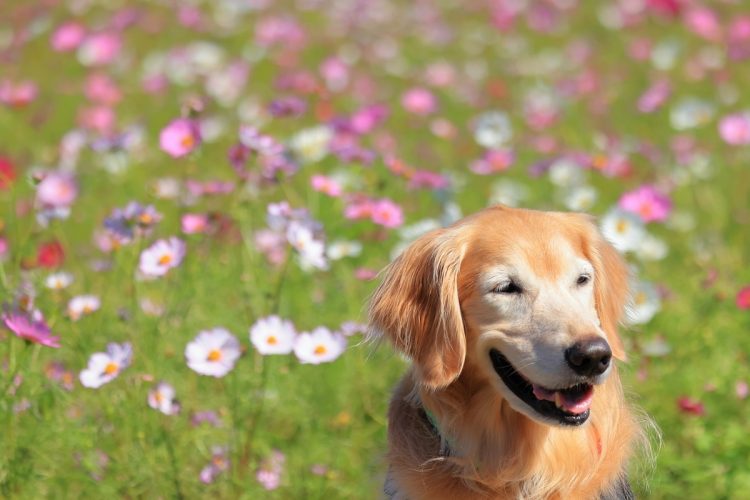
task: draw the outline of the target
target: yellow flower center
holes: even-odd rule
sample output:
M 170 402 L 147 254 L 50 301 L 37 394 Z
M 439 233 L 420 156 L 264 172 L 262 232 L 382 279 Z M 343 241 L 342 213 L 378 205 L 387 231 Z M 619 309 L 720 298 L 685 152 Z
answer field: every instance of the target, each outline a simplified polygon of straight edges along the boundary
M 275 345 L 278 343 L 278 339 L 274 336 L 272 335 L 267 338 L 267 343 L 270 345 Z
M 645 203 L 639 207 L 639 211 L 641 215 L 645 218 L 646 218 L 650 217 L 653 212 L 653 208 L 651 204 Z
M 219 361 L 222 359 L 222 353 L 219 349 L 215 349 L 210 351 L 207 357 L 207 360 L 212 362 Z
M 88 304 L 83 306 L 82 311 L 85 314 L 89 314 L 93 312 L 93 308 L 89 305 Z
M 105 366 L 104 370 L 104 374 L 107 375 L 113 375 L 117 373 L 119 368 L 118 364 L 114 362 L 110 362 Z
M 629 226 L 628 222 L 624 220 L 621 220 L 617 222 L 616 226 L 616 230 L 618 233 L 622 233 L 626 232 Z
M 195 141 L 192 135 L 186 135 L 181 139 L 180 143 L 184 148 L 189 149 L 193 147 L 195 143 Z
M 607 157 L 603 155 L 596 155 L 592 160 L 592 166 L 596 169 L 601 170 L 605 168 L 607 164 Z
M 647 300 L 646 294 L 642 292 L 640 292 L 635 295 L 634 300 L 634 301 L 636 305 L 640 305 L 644 304 Z
M 164 254 L 159 258 L 158 263 L 160 265 L 167 265 L 171 263 L 172 261 L 172 256 L 168 254 Z
M 316 347 L 313 352 L 316 355 L 322 355 L 326 353 L 327 352 L 327 348 L 323 345 L 321 344 L 317 346 Z
M 152 223 L 153 222 L 153 218 L 150 214 L 146 213 L 144 213 L 140 215 L 139 219 L 141 223 L 147 225 Z
M 163 398 L 162 392 L 158 391 L 154 394 L 154 398 L 157 404 L 162 402 Z

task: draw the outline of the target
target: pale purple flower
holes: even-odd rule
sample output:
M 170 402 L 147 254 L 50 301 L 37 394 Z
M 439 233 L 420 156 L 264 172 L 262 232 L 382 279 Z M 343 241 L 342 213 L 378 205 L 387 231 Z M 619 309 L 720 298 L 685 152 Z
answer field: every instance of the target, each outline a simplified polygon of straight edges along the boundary
M 171 156 L 176 158 L 184 156 L 190 153 L 200 145 L 201 139 L 199 128 L 195 121 L 183 118 L 178 118 L 169 123 L 160 133 L 160 148 Z
M 304 364 L 319 364 L 327 362 L 332 362 L 342 354 L 346 348 L 347 340 L 343 335 L 335 333 L 324 327 L 319 327 L 308 333 L 301 333 L 297 338 L 295 342 L 294 351 L 297 358 Z
M 5 326 L 14 333 L 18 337 L 28 341 L 50 347 L 56 348 L 60 347 L 59 341 L 60 337 L 54 336 L 41 313 L 37 311 L 29 312 L 13 309 L 6 308 L 1 317 Z
M 296 331 L 291 321 L 287 320 L 283 320 L 277 316 L 273 315 L 268 317 L 259 319 L 250 329 L 250 338 L 251 342 L 258 352 L 263 355 L 284 354 L 288 354 L 292 352 L 296 336 Z
M 222 328 L 215 328 L 210 330 L 201 331 L 186 347 L 185 354 L 188 366 L 197 373 L 219 378 L 224 376 L 232 370 L 235 363 L 241 354 L 241 347 L 236 338 L 228 331 Z
M 199 476 L 201 481 L 205 484 L 213 483 L 218 475 L 229 469 L 230 463 L 228 456 L 228 449 L 225 447 L 214 446 L 212 452 L 212 457 L 210 462 L 201 471 Z
M 170 237 L 168 240 L 160 239 L 140 254 L 139 269 L 145 276 L 152 277 L 157 277 L 165 275 L 169 270 L 180 265 L 185 255 L 186 247 L 184 242 L 176 237 Z
M 175 398 L 176 393 L 173 386 L 165 382 L 160 382 L 148 393 L 147 402 L 150 407 L 159 411 L 166 415 L 174 415 L 180 412 L 180 404 Z
M 115 379 L 123 369 L 130 365 L 132 358 L 132 346 L 128 341 L 122 344 L 113 343 L 107 344 L 107 351 L 104 353 L 95 353 L 90 357 L 87 368 L 80 373 L 79 378 L 84 387 L 93 388 L 97 388 Z
M 78 191 L 77 186 L 72 176 L 68 174 L 59 172 L 49 172 L 37 186 L 37 199 L 40 204 L 45 207 L 58 208 L 70 206 L 76 198 Z

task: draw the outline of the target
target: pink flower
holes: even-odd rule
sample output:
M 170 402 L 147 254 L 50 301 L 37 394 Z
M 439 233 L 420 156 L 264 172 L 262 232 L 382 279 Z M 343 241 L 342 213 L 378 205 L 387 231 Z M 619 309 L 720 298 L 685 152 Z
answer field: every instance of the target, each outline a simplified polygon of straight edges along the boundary
M 256 478 L 261 485 L 267 490 L 272 490 L 276 489 L 280 486 L 281 478 L 281 474 L 283 473 L 286 456 L 278 450 L 274 450 L 268 458 L 263 461 L 263 463 L 256 473 Z
M 176 158 L 184 156 L 190 153 L 200 144 L 201 140 L 199 129 L 196 123 L 192 120 L 181 118 L 172 121 L 160 132 L 160 148 L 171 156 Z
M 469 167 L 471 171 L 479 175 L 489 175 L 507 170 L 513 163 L 515 159 L 515 153 L 511 150 L 504 149 L 502 150 L 489 150 L 484 154 L 482 158 L 471 163 Z
M 95 131 L 103 134 L 107 134 L 113 130 L 115 123 L 115 113 L 113 109 L 107 106 L 93 106 L 81 110 L 79 114 L 78 121 L 81 126 L 87 129 Z
M 112 62 L 120 53 L 122 42 L 120 34 L 111 32 L 104 32 L 91 35 L 78 47 L 78 57 L 80 62 L 86 66 L 103 65 Z
M 5 80 L 0 83 L 0 103 L 16 108 L 20 108 L 26 106 L 35 99 L 38 93 L 37 85 L 31 81 L 24 81 L 17 83 L 12 82 L 8 80 Z
M 49 207 L 66 207 L 72 204 L 78 194 L 78 190 L 75 181 L 69 174 L 57 172 L 52 172 L 47 174 L 37 187 L 37 200 L 43 205 Z
M 669 96 L 671 92 L 671 87 L 668 81 L 664 80 L 659 80 L 646 90 L 644 94 L 642 94 L 638 101 L 638 108 L 641 113 L 650 113 L 656 110 L 662 106 Z
M 750 310 L 750 285 L 746 285 L 737 293 L 736 300 L 736 304 L 739 309 L 744 310 Z
M 750 392 L 750 388 L 746 381 L 737 381 L 735 385 L 735 392 L 736 396 L 740 399 L 746 399 Z
M 197 214 L 189 213 L 183 215 L 181 219 L 181 227 L 183 233 L 188 234 L 204 233 L 207 229 L 209 219 L 207 215 L 203 214 Z
M 313 175 L 311 178 L 311 185 L 314 190 L 325 194 L 332 197 L 337 197 L 341 196 L 343 190 L 338 182 L 329 177 L 322 175 Z
M 690 9 L 685 15 L 685 22 L 688 28 L 696 34 L 710 41 L 716 41 L 720 40 L 722 35 L 721 26 L 715 12 L 705 7 L 697 6 Z
M 369 281 L 377 277 L 378 272 L 375 270 L 363 267 L 361 267 L 356 269 L 354 274 L 355 278 L 361 281 Z
M 75 22 L 66 22 L 58 27 L 53 34 L 50 41 L 53 49 L 58 52 L 65 52 L 75 50 L 83 41 L 86 35 L 84 26 Z
M 374 206 L 372 200 L 366 198 L 364 199 L 355 199 L 349 202 L 345 208 L 344 213 L 345 218 L 352 220 L 356 220 L 370 218 L 372 214 Z
M 382 199 L 375 202 L 372 208 L 372 212 L 371 217 L 373 222 L 388 228 L 393 228 L 401 226 L 404 222 L 402 209 L 395 203 L 387 199 Z
M 672 208 L 672 204 L 669 198 L 650 185 L 644 185 L 634 190 L 623 194 L 618 203 L 620 208 L 624 210 L 635 214 L 641 217 L 644 222 L 663 221 L 669 216 Z
M 93 73 L 87 77 L 85 84 L 85 94 L 88 99 L 97 103 L 108 105 L 113 105 L 120 101 L 122 97 L 122 93 L 113 79 L 106 74 L 100 73 Z
M 680 411 L 688 415 L 701 416 L 705 414 L 705 408 L 702 402 L 696 399 L 687 396 L 683 396 L 677 399 L 677 404 Z
M 60 346 L 59 341 L 60 337 L 53 336 L 50 329 L 40 312 L 28 313 L 17 310 L 10 311 L 6 310 L 2 315 L 2 319 L 6 327 L 12 331 L 17 336 L 28 341 L 50 347 L 59 348 Z
M 171 236 L 168 240 L 162 239 L 158 240 L 148 248 L 142 251 L 139 261 L 139 269 L 146 277 L 157 277 L 165 275 L 171 269 L 179 266 L 184 258 L 186 251 L 186 246 L 184 242 L 178 238 Z
M 719 131 L 720 135 L 724 141 L 731 145 L 746 145 L 750 144 L 750 113 L 745 112 L 728 115 L 721 119 L 719 126 Z
M 405 110 L 411 113 L 419 115 L 428 115 L 436 111 L 437 107 L 437 101 L 435 96 L 428 90 L 424 88 L 416 87 L 405 92 L 402 96 L 401 103 Z

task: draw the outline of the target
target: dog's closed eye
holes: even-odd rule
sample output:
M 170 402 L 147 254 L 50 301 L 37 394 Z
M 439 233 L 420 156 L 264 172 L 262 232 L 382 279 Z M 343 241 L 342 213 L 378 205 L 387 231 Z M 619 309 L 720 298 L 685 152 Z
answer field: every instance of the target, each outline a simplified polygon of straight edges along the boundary
M 493 289 L 491 293 L 500 294 L 519 294 L 523 293 L 523 289 L 513 280 L 509 280 L 500 284 Z

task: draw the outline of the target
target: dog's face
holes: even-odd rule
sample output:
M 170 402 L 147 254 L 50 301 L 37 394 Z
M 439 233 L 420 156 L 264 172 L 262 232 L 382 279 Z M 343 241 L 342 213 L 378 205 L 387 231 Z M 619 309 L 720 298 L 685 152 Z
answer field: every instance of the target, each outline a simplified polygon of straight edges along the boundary
M 612 370 L 612 357 L 625 357 L 615 328 L 626 299 L 626 268 L 615 251 L 603 240 L 587 217 L 577 214 L 549 213 L 494 207 L 466 219 L 449 228 L 428 233 L 413 244 L 388 268 L 383 282 L 374 295 L 370 309 L 371 327 L 389 337 L 397 348 L 412 358 L 421 384 L 433 388 L 449 386 L 468 366 L 479 372 L 515 410 L 535 420 L 554 425 L 580 425 L 588 419 L 596 385 L 602 383 Z

